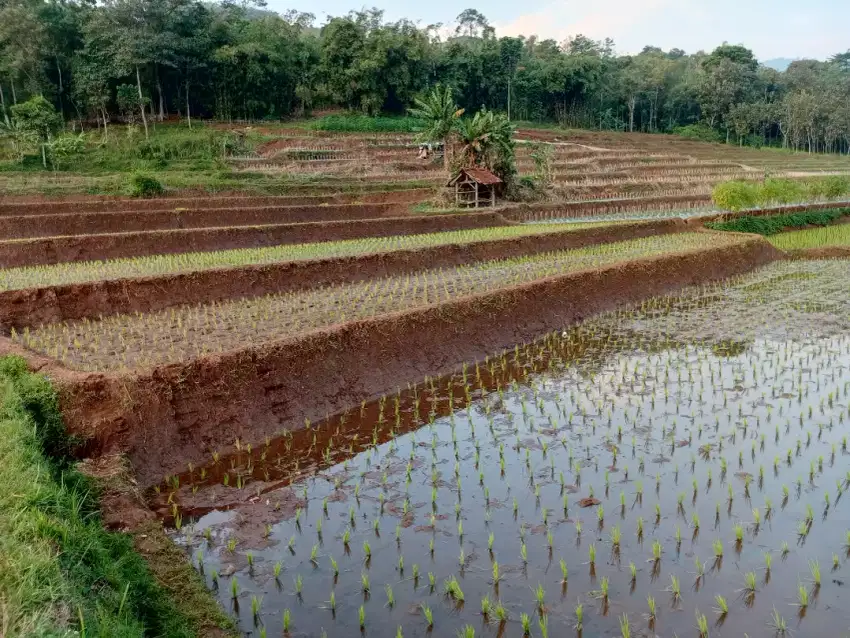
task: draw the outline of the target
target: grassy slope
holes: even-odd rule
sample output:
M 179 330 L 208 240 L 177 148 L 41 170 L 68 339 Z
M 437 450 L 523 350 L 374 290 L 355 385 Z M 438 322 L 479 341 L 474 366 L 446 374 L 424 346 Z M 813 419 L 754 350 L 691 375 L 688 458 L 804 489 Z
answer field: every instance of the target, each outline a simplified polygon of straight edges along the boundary
M 68 445 L 53 388 L 44 377 L 28 372 L 24 360 L 15 356 L 0 358 L 0 486 L 0 610 L 0 634 L 7 636 L 195 636 L 211 625 L 228 623 L 210 599 L 205 606 L 183 575 L 177 582 L 185 585 L 184 603 L 195 606 L 193 618 L 179 609 L 174 597 L 160 585 L 142 557 L 134 551 L 132 536 L 105 531 L 100 522 L 96 484 L 75 469 L 66 455 Z M 184 561 L 169 560 L 190 570 Z

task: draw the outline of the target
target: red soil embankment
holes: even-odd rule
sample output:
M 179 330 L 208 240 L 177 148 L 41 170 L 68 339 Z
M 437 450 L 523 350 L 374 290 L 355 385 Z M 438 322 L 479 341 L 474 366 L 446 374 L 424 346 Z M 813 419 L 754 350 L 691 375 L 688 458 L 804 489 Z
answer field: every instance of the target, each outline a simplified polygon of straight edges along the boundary
M 206 303 L 393 276 L 441 267 L 446 268 L 483 261 L 516 257 L 665 234 L 693 231 L 693 225 L 681 220 L 671 219 L 603 226 L 516 238 L 395 251 L 369 255 L 222 268 L 168 275 L 97 281 L 0 292 L 0 322 L 7 329 L 122 313 L 151 312 L 182 304 Z
M 133 374 L 87 374 L 70 371 L 43 359 L 29 357 L 56 381 L 68 430 L 88 440 L 87 453 L 126 452 L 143 487 L 158 482 L 162 476 L 183 470 L 189 462 L 201 465 L 213 450 L 227 449 L 237 437 L 249 443 L 277 433 L 283 428 L 298 429 L 307 417 L 314 421 L 396 388 L 407 380 L 448 373 L 460 364 L 605 311 L 689 285 L 739 275 L 782 256 L 762 238 L 747 236 L 739 244 L 717 249 L 710 248 L 643 259 L 536 281 L 490 293 L 461 298 L 452 302 L 335 326 L 287 340 Z M 4 338 L 2 349 L 20 351 Z
M 174 210 L 178 208 L 190 210 L 204 210 L 222 208 L 298 206 L 318 206 L 324 204 L 379 203 L 412 203 L 425 200 L 434 194 L 434 190 L 429 188 L 392 191 L 374 191 L 362 193 L 315 195 L 249 196 L 245 195 L 222 195 L 218 196 L 200 195 L 196 197 L 176 196 L 145 199 L 110 198 L 110 197 L 49 200 L 38 198 L 34 201 L 18 198 L 6 199 L 0 198 L 0 215 L 44 215 L 51 214 L 156 210 Z M 317 185 L 313 190 L 320 190 Z
M 158 210 L 115 212 L 72 213 L 14 216 L 0 216 L 0 240 L 45 237 L 102 234 L 204 228 L 249 226 L 327 221 L 339 221 L 408 216 L 408 203 L 380 203 L 307 206 L 247 207 L 185 210 Z
M 510 225 L 500 214 L 491 212 L 450 215 L 414 217 L 399 217 L 349 221 L 339 221 L 198 229 L 167 230 L 0 241 L 0 267 L 7 268 L 81 261 L 102 260 L 154 255 L 198 252 L 375 237 L 383 237 Z

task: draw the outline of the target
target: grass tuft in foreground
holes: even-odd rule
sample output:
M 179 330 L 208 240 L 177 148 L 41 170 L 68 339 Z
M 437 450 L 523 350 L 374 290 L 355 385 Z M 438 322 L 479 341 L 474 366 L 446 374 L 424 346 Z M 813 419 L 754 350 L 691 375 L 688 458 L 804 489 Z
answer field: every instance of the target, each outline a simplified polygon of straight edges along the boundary
M 71 465 L 55 392 L 47 378 L 29 372 L 22 357 L 4 357 L 0 359 L 0 479 L 0 597 L 4 636 L 197 636 L 201 627 L 181 611 L 154 577 L 143 558 L 134 551 L 132 537 L 107 531 L 101 526 L 96 485 Z

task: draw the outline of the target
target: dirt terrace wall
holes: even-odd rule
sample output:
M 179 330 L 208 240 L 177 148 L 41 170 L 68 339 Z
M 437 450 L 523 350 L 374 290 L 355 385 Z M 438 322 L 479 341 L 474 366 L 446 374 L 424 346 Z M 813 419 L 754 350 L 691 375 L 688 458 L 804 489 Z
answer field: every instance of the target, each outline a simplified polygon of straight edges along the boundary
M 202 209 L 273 206 L 317 206 L 323 204 L 376 203 L 409 203 L 421 201 L 433 195 L 433 189 L 423 188 L 391 191 L 374 191 L 362 193 L 315 195 L 250 196 L 244 195 L 224 195 L 212 196 L 200 194 L 196 197 L 170 196 L 147 199 L 105 197 L 93 198 L 89 196 L 54 201 L 42 198 L 30 198 L 38 201 L 30 201 L 20 198 L 0 199 L 0 215 L 40 215 L 66 213 L 157 210 L 172 210 L 179 208 L 194 210 Z M 320 185 L 315 185 L 313 190 L 323 190 Z
M 228 448 L 238 436 L 245 442 L 257 442 L 282 430 L 302 428 L 305 417 L 315 421 L 426 375 L 445 374 L 466 362 L 607 310 L 691 285 L 747 272 L 782 255 L 760 237 L 744 236 L 740 244 L 718 249 L 705 249 L 644 259 L 537 281 L 491 293 L 461 298 L 449 303 L 340 325 L 274 343 L 138 373 L 118 374 L 82 374 L 36 360 L 55 380 L 60 391 L 61 404 L 69 430 L 89 440 L 88 454 L 122 451 L 128 454 L 143 488 L 160 480 L 163 475 L 184 470 L 189 462 L 201 465 L 213 451 Z
M 677 219 L 670 219 L 590 228 L 510 239 L 449 245 L 360 256 L 214 269 L 179 274 L 89 282 L 31 289 L 0 292 L 0 323 L 5 330 L 54 322 L 121 313 L 150 312 L 181 304 L 202 303 L 374 279 L 441 267 L 452 267 L 486 260 L 501 259 L 692 230 L 694 225 Z
M 379 218 L 409 215 L 407 203 L 378 203 L 374 204 L 338 204 L 311 206 L 249 207 L 184 210 L 162 210 L 110 212 L 63 213 L 57 214 L 12 216 L 0 216 L 0 239 L 13 239 L 60 236 L 136 232 L 158 230 L 247 226 Z
M 482 213 L 361 220 L 197 229 L 169 230 L 0 241 L 0 267 L 6 268 L 80 261 L 105 260 L 150 255 L 208 251 L 363 238 L 415 234 L 509 225 L 500 214 Z

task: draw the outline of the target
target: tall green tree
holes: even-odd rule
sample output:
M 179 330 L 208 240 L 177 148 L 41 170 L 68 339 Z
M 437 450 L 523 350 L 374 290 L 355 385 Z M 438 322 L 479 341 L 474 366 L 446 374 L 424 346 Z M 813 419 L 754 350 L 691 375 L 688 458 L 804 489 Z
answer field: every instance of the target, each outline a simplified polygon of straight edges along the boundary
M 426 123 L 426 127 L 419 137 L 421 142 L 439 140 L 443 143 L 444 151 L 444 165 L 447 170 L 450 164 L 450 157 L 451 139 L 460 118 L 464 111 L 455 102 L 452 89 L 448 86 L 444 87 L 437 85 L 425 96 L 414 99 L 415 107 L 408 110 L 412 116 L 422 119 Z

